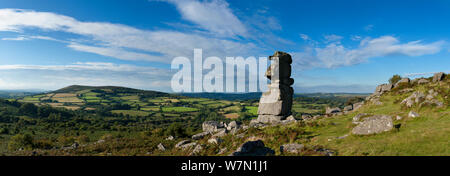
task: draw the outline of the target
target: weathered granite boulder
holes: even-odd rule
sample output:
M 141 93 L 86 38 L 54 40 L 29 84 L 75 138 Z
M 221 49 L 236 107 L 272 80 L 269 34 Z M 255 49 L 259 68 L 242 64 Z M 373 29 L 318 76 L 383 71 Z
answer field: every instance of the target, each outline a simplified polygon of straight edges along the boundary
M 195 146 L 195 147 L 190 154 L 192 157 L 192 155 L 196 155 L 200 153 L 203 149 L 202 145 L 199 144 Z
M 393 87 L 393 85 L 391 84 L 382 84 L 376 87 L 375 95 L 376 94 L 382 94 L 386 92 L 391 91 L 391 90 Z
M 291 114 L 293 89 L 291 87 L 284 85 L 278 84 L 280 85 L 272 84 L 270 85 L 269 86 L 269 91 L 262 94 L 259 105 L 258 110 L 258 114 L 261 115 L 268 115 L 287 116 Z
M 425 100 L 426 97 L 425 94 L 419 91 L 417 91 L 413 93 L 408 97 L 403 100 L 402 101 L 400 104 L 404 104 L 405 105 L 409 108 L 413 106 L 415 103 L 419 103 Z
M 376 115 L 370 117 L 364 118 L 364 120 L 352 130 L 352 134 L 359 135 L 365 135 L 376 134 L 392 130 L 393 126 L 393 122 L 392 117 L 385 115 Z
M 345 106 L 343 110 L 346 111 L 352 111 L 353 110 L 353 106 L 351 105 L 347 105 L 349 106 Z
M 414 118 L 419 117 L 421 116 L 417 113 L 413 111 L 411 111 L 408 113 L 408 117 Z
M 158 147 L 158 150 L 163 151 L 165 151 L 166 150 L 163 144 L 161 143 L 159 143 L 157 147 Z
M 184 145 L 189 143 L 191 141 L 189 140 L 183 140 L 179 142 L 175 145 L 175 148 L 179 148 Z
M 324 113 L 329 114 L 333 114 L 341 112 L 341 109 L 337 107 L 334 108 L 326 107 L 326 112 Z
M 419 84 L 424 84 L 429 83 L 429 81 L 425 79 L 420 79 L 416 82 Z
M 204 122 L 203 122 L 202 126 L 203 132 L 208 132 L 212 133 L 218 131 L 218 129 L 223 128 L 224 128 L 224 124 L 220 122 L 214 121 L 206 121 Z
M 290 143 L 292 144 L 287 144 L 280 146 L 280 152 L 283 153 L 291 153 L 296 154 L 300 153 L 302 149 L 304 149 L 305 146 L 302 144 L 294 143 Z
M 213 137 L 209 139 L 208 142 L 208 143 L 218 145 L 222 143 L 223 141 L 224 140 L 218 137 Z
M 230 122 L 227 126 L 227 130 L 231 131 L 231 130 L 235 129 L 239 129 L 240 128 L 240 124 L 238 122 L 234 121 Z
M 410 83 L 410 79 L 408 78 L 403 78 L 399 80 L 394 86 L 395 87 L 397 87 L 401 85 L 402 84 L 409 84 Z
M 364 102 L 357 102 L 359 103 L 354 103 L 353 106 L 353 111 L 355 111 L 362 107 L 364 104 Z
M 225 128 L 221 129 L 220 129 L 216 131 L 216 133 L 211 137 L 222 137 L 228 134 L 228 133 L 227 129 L 223 129 Z
M 192 136 L 192 139 L 195 140 L 199 140 L 210 134 L 210 132 L 203 132 L 196 134 Z
M 170 141 L 175 139 L 174 138 L 173 136 L 172 136 L 170 136 L 165 139 Z
M 191 149 L 192 148 L 198 144 L 195 142 L 190 142 L 192 143 L 188 143 L 180 146 L 179 148 L 181 148 L 183 150 Z
M 259 140 L 255 140 L 257 141 L 250 141 L 246 142 L 239 147 L 236 151 L 231 154 L 231 156 L 262 156 L 273 155 L 276 153 L 271 149 L 269 148 L 264 145 L 263 141 Z
M 445 75 L 445 73 L 441 72 L 437 73 L 436 72 L 433 76 L 433 80 L 431 81 L 436 82 L 443 80 L 443 79 Z

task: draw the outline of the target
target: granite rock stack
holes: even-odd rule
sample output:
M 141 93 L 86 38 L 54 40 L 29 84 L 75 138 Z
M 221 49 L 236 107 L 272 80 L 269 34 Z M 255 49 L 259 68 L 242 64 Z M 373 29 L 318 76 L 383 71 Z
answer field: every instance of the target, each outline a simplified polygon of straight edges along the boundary
M 257 121 L 261 123 L 276 123 L 281 121 L 285 119 L 291 115 L 293 91 L 292 85 L 295 81 L 291 78 L 291 69 L 292 57 L 288 53 L 277 51 L 274 55 L 269 57 L 272 63 L 267 70 L 265 76 L 272 81 L 268 86 L 268 92 L 263 93 L 259 103 L 258 112 L 258 117 Z

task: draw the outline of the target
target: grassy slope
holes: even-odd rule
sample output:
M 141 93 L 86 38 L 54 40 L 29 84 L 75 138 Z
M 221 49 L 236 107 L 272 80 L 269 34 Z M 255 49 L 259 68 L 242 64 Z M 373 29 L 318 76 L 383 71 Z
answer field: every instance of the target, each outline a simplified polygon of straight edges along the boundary
M 306 148 L 301 155 L 317 155 L 317 153 L 312 152 L 314 148 L 320 147 L 330 149 L 336 151 L 338 155 L 343 155 L 360 156 L 364 155 L 375 156 L 387 156 L 435 155 L 450 155 L 450 109 L 448 105 L 449 99 L 449 86 L 450 80 L 448 77 L 445 82 L 413 86 L 415 92 L 418 90 L 424 92 L 433 89 L 439 92 L 438 100 L 447 104 L 443 108 L 431 107 L 424 107 L 420 108 L 416 105 L 411 108 L 407 108 L 400 105 L 401 100 L 411 95 L 413 91 L 409 93 L 400 94 L 395 90 L 382 96 L 381 100 L 384 105 L 376 105 L 368 103 L 363 107 L 356 111 L 345 115 L 321 119 L 317 121 L 296 123 L 286 126 L 281 126 L 269 127 L 262 129 L 250 129 L 244 138 L 262 139 L 267 146 L 275 150 L 277 155 L 280 155 L 279 146 L 288 143 L 300 143 L 305 144 Z M 352 124 L 352 118 L 359 113 L 381 114 L 404 117 L 402 120 L 394 121 L 394 124 L 402 124 L 399 131 L 395 130 L 379 134 L 366 136 L 361 136 L 351 135 L 351 129 L 357 125 Z M 422 116 L 418 118 L 408 118 L 408 114 L 411 110 L 419 113 Z M 235 143 L 243 140 L 231 137 L 223 143 Z M 229 148 L 236 149 L 239 145 L 228 145 Z M 349 136 L 342 139 L 337 138 L 345 135 Z

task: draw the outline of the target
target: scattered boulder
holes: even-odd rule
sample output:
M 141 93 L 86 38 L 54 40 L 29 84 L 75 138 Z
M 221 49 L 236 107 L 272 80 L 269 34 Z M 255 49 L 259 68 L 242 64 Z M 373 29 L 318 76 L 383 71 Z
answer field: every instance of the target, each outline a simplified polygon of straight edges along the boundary
M 283 124 L 285 124 L 294 123 L 298 121 L 293 117 L 295 116 L 291 115 L 290 116 L 286 118 L 287 119 L 280 122 Z
M 411 95 L 405 99 L 403 100 L 402 100 L 401 104 L 405 104 L 409 109 L 411 107 L 415 104 L 413 103 L 418 103 L 422 102 L 425 98 L 425 94 L 419 91 L 414 92 L 412 95 Z
M 175 145 L 175 148 L 179 148 L 184 145 L 189 143 L 191 141 L 189 140 L 183 140 L 179 142 Z
M 205 121 L 204 123 L 203 121 L 202 128 L 204 132 L 207 132 L 212 133 L 218 131 L 218 129 L 223 128 L 224 128 L 224 124 L 216 121 Z
M 175 139 L 174 138 L 173 136 L 172 136 L 170 136 L 165 139 L 170 141 Z
M 199 140 L 210 134 L 209 132 L 203 132 L 196 134 L 192 136 L 192 139 L 195 140 Z
M 401 120 L 403 118 L 401 116 L 397 115 L 396 118 L 396 120 Z
M 223 141 L 223 139 L 217 137 L 213 137 L 209 139 L 208 142 L 208 143 L 212 144 L 216 144 L 217 145 L 222 143 Z
M 231 131 L 231 130 L 236 128 L 240 128 L 240 124 L 239 124 L 235 121 L 230 122 L 227 126 L 227 130 Z
M 308 114 L 304 114 L 301 116 L 302 120 L 311 120 L 314 118 L 310 115 Z
M 231 154 L 231 156 L 261 156 L 274 155 L 275 153 L 272 149 L 265 147 L 264 143 L 260 140 L 255 140 L 257 141 L 250 141 L 246 142 L 239 147 L 236 151 Z
M 402 84 L 409 84 L 410 83 L 410 79 L 408 78 L 403 78 L 399 80 L 394 86 L 394 88 L 400 86 Z
M 435 73 L 433 76 L 433 80 L 431 81 L 435 82 L 438 82 L 444 79 L 445 74 L 442 72 L 438 72 L 440 73 Z
M 326 107 L 326 112 L 324 112 L 328 115 L 337 113 L 341 112 L 341 109 L 337 107 L 334 108 Z
M 203 149 L 202 145 L 198 144 L 200 145 L 196 145 L 192 152 L 191 151 L 190 155 L 195 155 L 201 152 Z
M 227 150 L 226 146 L 225 148 L 220 149 L 218 153 L 216 154 L 219 155 L 224 154 Z
M 359 125 L 354 128 L 353 127 L 352 133 L 358 135 L 365 135 L 376 134 L 392 130 L 393 126 L 393 122 L 391 117 L 386 115 L 376 115 L 374 116 L 368 117 L 363 120 Z
M 218 133 L 216 133 L 211 137 L 225 137 L 223 136 L 227 135 L 228 131 L 225 129 L 221 129 L 216 132 Z
M 421 116 L 417 113 L 413 111 L 411 111 L 408 113 L 408 117 L 414 118 L 419 117 Z
M 364 105 L 364 102 L 357 102 L 359 103 L 354 103 L 352 107 L 354 108 L 351 108 L 355 111 L 360 108 Z
M 292 144 L 287 144 L 280 146 L 280 152 L 283 153 L 288 153 L 299 154 L 304 147 L 304 145 L 303 144 L 291 143 Z
M 163 144 L 161 143 L 159 143 L 157 147 L 158 147 L 158 150 L 163 151 L 165 151 L 166 150 Z
M 430 82 L 426 79 L 422 79 L 424 78 L 420 79 L 417 81 L 419 85 L 420 84 L 425 84 Z
M 434 106 L 433 105 L 439 108 L 443 107 L 444 105 L 443 103 L 435 99 L 430 99 L 432 100 L 427 100 L 423 102 L 418 106 L 420 107 L 422 107 L 428 105 Z
M 346 106 L 344 107 L 344 111 L 352 111 L 353 110 L 353 106 L 351 105 Z

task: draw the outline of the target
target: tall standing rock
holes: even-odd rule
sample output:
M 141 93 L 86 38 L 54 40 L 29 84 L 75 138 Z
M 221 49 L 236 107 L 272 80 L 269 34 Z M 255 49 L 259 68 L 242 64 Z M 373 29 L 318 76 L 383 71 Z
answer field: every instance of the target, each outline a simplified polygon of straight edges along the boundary
M 263 123 L 272 123 L 279 122 L 287 117 L 291 114 L 292 105 L 293 89 L 291 86 L 295 81 L 291 78 L 291 69 L 292 57 L 288 53 L 277 51 L 274 55 L 269 57 L 269 60 L 272 60 L 272 63 L 266 72 L 266 77 L 272 81 L 268 86 L 268 91 L 262 94 L 259 104 L 258 113 L 258 117 L 257 121 Z

